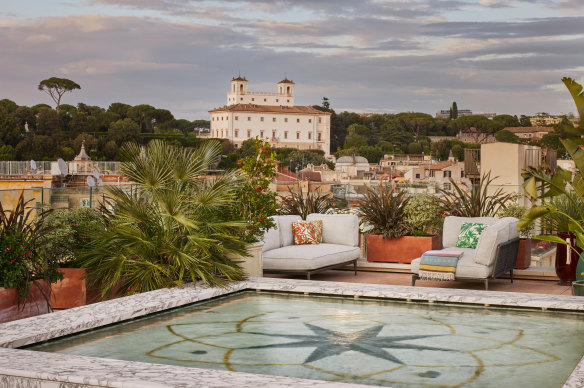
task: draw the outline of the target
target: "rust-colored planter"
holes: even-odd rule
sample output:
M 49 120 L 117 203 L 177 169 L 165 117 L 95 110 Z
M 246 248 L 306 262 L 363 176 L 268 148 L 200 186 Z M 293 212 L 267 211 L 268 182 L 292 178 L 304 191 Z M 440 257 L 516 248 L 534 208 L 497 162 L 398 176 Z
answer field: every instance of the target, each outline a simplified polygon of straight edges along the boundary
M 87 298 L 86 283 L 84 277 L 85 273 L 85 269 L 75 268 L 62 268 L 58 269 L 64 274 L 64 279 L 51 285 L 52 293 L 50 300 L 52 309 L 66 309 L 81 306 L 87 304 Z
M 425 251 L 441 248 L 441 242 L 440 235 L 426 236 L 405 236 L 395 239 L 387 239 L 380 235 L 369 234 L 367 237 L 367 261 L 372 262 L 386 262 L 409 263 L 413 260 L 421 256 Z
M 26 318 L 38 315 L 49 313 L 49 307 L 45 295 L 48 295 L 50 289 L 47 280 L 37 280 L 31 286 L 31 290 L 25 302 L 18 303 L 18 294 L 16 288 L 11 288 L 7 289 L 0 287 L 0 323 Z
M 531 264 L 531 244 L 532 240 L 523 238 L 520 240 L 517 258 L 515 269 L 524 269 L 528 268 Z

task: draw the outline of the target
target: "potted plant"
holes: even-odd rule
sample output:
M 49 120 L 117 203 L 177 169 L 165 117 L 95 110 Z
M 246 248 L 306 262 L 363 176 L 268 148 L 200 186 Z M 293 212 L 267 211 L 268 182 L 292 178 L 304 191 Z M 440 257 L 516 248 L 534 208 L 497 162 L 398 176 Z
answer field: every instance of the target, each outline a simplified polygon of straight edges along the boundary
M 501 187 L 492 193 L 488 189 L 493 186 L 492 182 L 497 178 L 490 178 L 490 171 L 482 175 L 482 177 L 479 184 L 474 184 L 469 188 L 458 184 L 450 178 L 451 183 L 454 191 L 447 191 L 439 188 L 438 191 L 443 197 L 439 199 L 445 215 L 449 215 L 463 217 L 496 217 L 498 212 L 506 208 L 508 203 L 513 200 L 514 194 L 510 193 L 505 193 Z
M 429 194 L 422 194 L 411 197 L 405 208 L 406 221 L 411 227 L 413 237 L 419 237 L 415 239 L 418 243 L 419 249 L 412 253 L 416 258 L 421 256 L 425 251 L 433 249 L 439 249 L 441 246 L 441 232 L 443 223 L 441 206 L 437 197 Z
M 531 265 L 532 233 L 535 225 L 532 224 L 520 232 L 520 241 L 515 269 L 526 269 Z M 527 208 L 516 203 L 508 205 L 505 209 L 501 209 L 498 213 L 498 217 L 514 217 L 520 219 L 527 210 Z
M 246 275 L 259 277 L 263 275 L 263 265 L 262 252 L 263 242 L 261 241 L 265 231 L 276 225 L 271 217 L 276 214 L 277 206 L 277 194 L 270 190 L 269 186 L 276 174 L 275 154 L 268 143 L 257 139 L 252 143 L 256 153 L 236 162 L 240 167 L 241 178 L 235 192 L 237 200 L 233 202 L 233 213 L 237 215 L 237 219 L 242 220 L 247 224 L 242 235 L 243 241 L 249 244 L 247 248 L 247 255 L 231 255 L 230 257 L 239 263 Z
M 301 185 L 298 186 L 299 190 L 295 191 L 291 186 L 288 187 L 289 195 L 285 196 L 280 196 L 280 205 L 278 209 L 278 214 L 283 215 L 300 215 L 304 221 L 310 213 L 326 213 L 328 210 L 333 208 L 334 201 L 330 193 L 321 193 L 319 186 L 315 191 L 310 192 L 310 182 L 308 182 L 308 193 L 304 193 Z
M 550 199 L 549 205 L 559 211 L 550 213 L 542 217 L 542 229 L 554 234 L 571 245 L 571 247 L 561 245 L 556 247 L 555 264 L 555 268 L 559 281 L 559 285 L 569 285 L 576 280 L 576 269 L 582 249 L 578 246 L 575 234 L 571 231 L 570 226 L 571 220 L 575 220 L 582 224 L 582 220 L 578 220 L 578 214 L 584 211 L 584 204 L 575 192 L 571 191 L 565 194 L 556 196 Z
M 91 208 L 79 208 L 70 210 L 57 210 L 50 213 L 45 219 L 45 224 L 50 229 L 43 237 L 44 246 L 43 253 L 48 260 L 55 261 L 59 264 L 59 271 L 63 273 L 63 279 L 51 285 L 52 292 L 50 301 L 52 308 L 63 309 L 81 306 L 87 304 L 87 291 L 85 279 L 85 269 L 80 267 L 78 252 L 88 244 L 92 230 L 105 228 L 103 217 L 95 210 Z
M 578 265 L 582 260 L 580 253 L 584 247 L 584 208 L 581 206 L 584 202 L 584 151 L 581 147 L 584 130 L 584 100 L 583 87 L 571 78 L 565 77 L 561 80 L 568 89 L 576 104 L 580 118 L 580 124 L 577 128 L 573 128 L 567 133 L 569 137 L 562 136 L 560 140 L 575 163 L 576 167 L 575 174 L 559 167 L 551 173 L 542 169 L 529 169 L 523 173 L 525 181 L 523 186 L 526 193 L 534 203 L 540 202 L 527 211 L 520 221 L 519 228 L 523 229 L 534 223 L 537 219 L 559 216 L 567 220 L 566 228 L 575 238 L 567 239 L 552 235 L 541 235 L 534 238 L 554 242 L 563 245 L 573 253 L 569 256 L 575 255 Z M 566 213 L 565 209 L 562 209 L 557 201 L 553 202 L 548 199 L 562 196 L 576 212 L 572 214 Z M 580 294 L 583 280 L 577 280 L 572 283 L 574 295 Z M 576 276 L 584 276 L 583 271 L 576 269 Z
M 359 205 L 359 213 L 369 232 L 366 237 L 367 253 L 367 261 L 373 261 L 409 263 L 424 252 L 431 249 L 437 249 L 441 246 L 439 238 L 426 238 L 429 242 L 429 246 L 424 246 L 419 237 L 411 236 L 415 228 L 408 220 L 407 206 L 410 200 L 407 196 L 407 192 L 403 190 L 398 190 L 394 194 L 394 189 L 387 185 L 381 185 L 376 188 L 368 188 Z M 410 216 L 415 213 L 413 209 L 428 205 L 421 202 L 410 208 Z M 420 225 L 419 219 L 416 225 Z
M 50 294 L 50 283 L 54 282 L 61 278 L 57 263 L 45 259 L 40 253 L 43 249 L 43 243 L 41 238 L 46 231 L 42 216 L 34 220 L 30 218 L 34 209 L 27 205 L 33 200 L 24 201 L 24 192 L 22 192 L 15 207 L 11 210 L 4 209 L 0 202 L 0 322 L 8 321 L 45 313 L 49 311 L 48 299 Z
M 236 174 L 228 173 L 209 179 L 205 175 L 211 165 L 217 161 L 221 151 L 220 144 L 214 140 L 203 142 L 195 148 L 179 148 L 159 140 L 152 140 L 147 146 L 131 143 L 124 144 L 120 151 L 123 161 L 120 167 L 123 174 L 134 183 L 132 190 L 115 186 L 105 187 L 111 209 L 104 214 L 106 227 L 90 232 L 88 244 L 79 254 L 81 264 L 86 270 L 87 287 L 100 290 L 101 299 L 116 295 L 125 295 L 168 287 L 182 286 L 186 282 L 202 282 L 207 285 L 226 286 L 231 282 L 243 279 L 242 270 L 227 256 L 231 253 L 245 253 L 246 246 L 241 237 L 244 223 L 232 220 Z

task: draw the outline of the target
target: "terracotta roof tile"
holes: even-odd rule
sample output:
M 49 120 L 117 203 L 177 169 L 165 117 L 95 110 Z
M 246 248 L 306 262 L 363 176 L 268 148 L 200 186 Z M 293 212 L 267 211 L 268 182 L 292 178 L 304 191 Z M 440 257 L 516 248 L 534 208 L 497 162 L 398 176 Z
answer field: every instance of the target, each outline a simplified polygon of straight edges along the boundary
M 303 180 L 307 180 L 311 181 L 320 182 L 321 180 L 321 173 L 316 171 L 305 170 L 301 170 L 300 172 L 299 170 L 298 176 Z
M 526 133 L 545 132 L 553 132 L 554 129 L 551 127 L 544 127 L 538 126 L 540 127 L 506 127 L 503 129 L 513 133 Z
M 238 76 L 236 79 L 235 77 L 231 79 L 233 80 L 231 81 L 246 81 L 248 80 L 244 77 Z
M 321 111 L 310 106 L 294 106 L 290 107 L 284 106 L 260 105 L 254 104 L 236 104 L 221 107 L 209 111 L 209 113 L 216 112 L 255 112 L 274 113 L 319 114 L 324 114 L 329 115 L 332 113 Z
M 441 170 L 448 167 L 452 166 L 454 163 L 450 161 L 441 161 L 443 162 L 438 162 L 430 166 L 430 170 Z
M 286 76 L 282 81 L 278 82 L 279 83 L 286 83 L 295 84 L 292 80 L 288 80 Z

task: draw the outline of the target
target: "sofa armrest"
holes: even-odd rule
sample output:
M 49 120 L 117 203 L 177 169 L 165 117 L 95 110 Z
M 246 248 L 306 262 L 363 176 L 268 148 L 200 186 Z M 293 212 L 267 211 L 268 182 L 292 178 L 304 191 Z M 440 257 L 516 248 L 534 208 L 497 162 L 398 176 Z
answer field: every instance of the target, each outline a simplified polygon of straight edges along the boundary
M 475 261 L 476 263 L 490 267 L 495 262 L 498 245 L 509 240 L 509 222 L 500 219 L 498 222 L 487 227 L 480 236 L 476 249 Z
M 278 224 L 278 216 L 274 216 L 270 217 L 275 221 L 275 226 L 269 229 L 265 232 L 262 240 L 264 243 L 262 250 L 264 252 L 269 250 L 276 249 L 281 247 L 281 243 L 280 232 Z
M 495 278 L 511 271 L 515 268 L 519 246 L 520 239 L 517 237 L 510 240 L 504 242 L 498 245 L 497 250 L 495 262 L 495 266 L 492 277 Z

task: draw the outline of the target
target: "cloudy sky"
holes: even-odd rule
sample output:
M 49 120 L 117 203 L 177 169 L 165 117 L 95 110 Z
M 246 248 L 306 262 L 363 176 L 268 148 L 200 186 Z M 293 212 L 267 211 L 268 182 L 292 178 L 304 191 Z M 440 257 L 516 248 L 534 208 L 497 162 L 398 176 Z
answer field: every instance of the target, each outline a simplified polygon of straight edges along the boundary
M 21 105 L 52 103 L 47 95 L 37 90 L 39 81 L 52 76 L 70 78 L 83 88 L 65 96 L 63 103 L 75 104 L 79 102 L 106 107 L 114 101 L 135 105 L 144 103 L 171 110 L 177 118 L 208 119 L 208 110 L 225 104 L 230 79 L 240 74 L 250 81 L 249 90 L 276 92 L 275 83 L 286 76 L 296 82 L 296 104 L 301 105 L 320 104 L 323 96 L 328 97 L 335 111 L 384 112 L 420 111 L 432 114 L 456 101 L 459 107 L 481 112 L 520 114 L 575 112 L 575 106 L 560 79 L 569 75 L 584 84 L 584 0 L 226 0 L 208 1 L 186 0 L 5 0 L 0 8 L 0 99 L 8 98 Z

